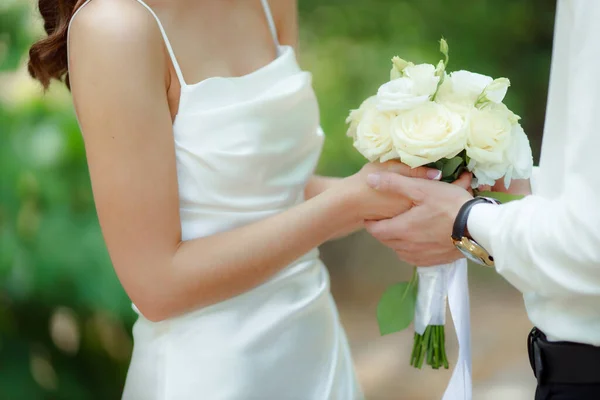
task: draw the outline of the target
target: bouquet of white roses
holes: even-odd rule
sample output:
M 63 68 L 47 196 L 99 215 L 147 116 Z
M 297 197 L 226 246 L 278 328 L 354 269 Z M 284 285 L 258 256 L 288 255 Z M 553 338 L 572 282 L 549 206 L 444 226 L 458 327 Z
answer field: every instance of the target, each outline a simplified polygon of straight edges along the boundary
M 468 71 L 447 72 L 448 48 L 446 41 L 441 39 L 440 49 L 444 57 L 436 66 L 429 64 L 415 64 L 394 56 L 389 81 L 379 88 L 377 94 L 364 101 L 359 108 L 350 112 L 348 136 L 353 138 L 355 148 L 370 161 L 399 160 L 411 167 L 427 166 L 439 169 L 445 182 L 454 182 L 465 170 L 473 173 L 473 187 L 492 185 L 502 177 L 507 188 L 512 180 L 529 178 L 532 168 L 532 157 L 529 142 L 519 122 L 519 118 L 502 103 L 510 84 L 507 78 L 496 79 Z M 448 367 L 445 349 L 445 335 L 444 328 L 449 280 L 457 263 L 435 267 L 416 268 L 411 281 L 395 285 L 386 291 L 378 307 L 378 317 L 381 333 L 385 334 L 405 329 L 414 318 L 415 340 L 410 364 L 421 369 L 424 360 L 434 368 Z M 466 291 L 466 271 L 464 277 Z

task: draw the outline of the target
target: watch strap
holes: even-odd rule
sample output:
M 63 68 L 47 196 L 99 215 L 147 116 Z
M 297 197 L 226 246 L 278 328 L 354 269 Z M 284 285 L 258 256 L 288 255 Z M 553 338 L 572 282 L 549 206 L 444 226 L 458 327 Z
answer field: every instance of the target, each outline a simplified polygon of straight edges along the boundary
M 473 206 L 484 203 L 491 204 L 500 204 L 496 200 L 485 197 L 475 197 L 464 204 L 460 209 L 454 222 L 453 229 L 451 237 L 455 240 L 461 240 L 465 235 L 468 219 L 471 210 Z

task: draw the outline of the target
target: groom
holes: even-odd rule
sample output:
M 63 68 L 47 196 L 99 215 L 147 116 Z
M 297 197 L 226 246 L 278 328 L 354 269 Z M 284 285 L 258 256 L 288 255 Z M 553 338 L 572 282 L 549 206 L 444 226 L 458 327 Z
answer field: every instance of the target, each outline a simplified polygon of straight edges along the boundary
M 523 294 L 529 317 L 535 326 L 529 336 L 528 345 L 531 365 L 538 382 L 536 400 L 554 399 L 585 400 L 600 399 L 600 159 L 600 71 L 600 0 L 558 0 L 550 89 L 540 165 L 532 179 L 532 195 L 527 181 L 511 185 L 510 191 L 528 195 L 522 200 L 500 206 L 471 195 L 459 186 L 383 173 L 369 176 L 369 184 L 378 190 L 396 192 L 413 200 L 414 208 L 393 219 L 369 223 L 368 230 L 377 238 L 394 249 L 401 258 L 417 265 L 432 265 L 451 261 L 461 256 L 455 246 L 467 257 L 482 264 L 491 265 Z M 493 190 L 506 190 L 500 182 Z

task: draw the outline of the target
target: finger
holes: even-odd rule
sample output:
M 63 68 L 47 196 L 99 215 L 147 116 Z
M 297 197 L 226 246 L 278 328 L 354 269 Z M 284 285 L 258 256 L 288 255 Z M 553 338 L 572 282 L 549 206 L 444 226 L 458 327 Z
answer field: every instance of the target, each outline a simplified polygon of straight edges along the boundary
M 453 184 L 461 187 L 467 190 L 471 188 L 471 184 L 472 182 L 473 176 L 471 172 L 463 172 L 456 181 L 453 182 Z
M 422 202 L 425 197 L 424 190 L 427 188 L 423 185 L 428 182 L 422 179 L 414 179 L 402 175 L 389 172 L 381 172 L 368 175 L 367 182 L 370 187 L 381 192 L 389 193 L 393 193 L 404 196 L 415 202 Z
M 427 210 L 423 207 L 414 207 L 409 210 L 393 218 L 366 223 L 365 227 L 368 232 L 377 239 L 383 242 L 393 240 L 418 243 L 425 243 L 430 242 L 429 232 L 418 229 L 420 223 L 427 214 Z
M 440 180 L 442 176 L 442 172 L 434 168 L 421 167 L 413 168 L 410 167 L 405 164 L 398 162 L 391 162 L 387 165 L 387 171 L 397 173 L 408 177 L 425 179 L 432 180 Z
M 491 191 L 492 189 L 493 188 L 489 185 L 480 185 L 478 188 L 478 189 L 480 192 Z
M 402 220 L 398 221 L 399 217 L 396 217 L 391 219 L 376 221 L 365 221 L 365 228 L 371 235 L 377 239 L 382 242 L 392 240 L 401 240 L 406 230 L 405 229 L 402 223 Z
M 389 229 L 394 231 L 394 237 L 395 239 L 413 243 L 424 243 L 431 242 L 430 237 L 430 232 L 426 230 L 421 229 L 422 222 L 428 218 L 426 206 L 415 206 L 390 220 Z
M 467 190 L 471 189 L 472 180 L 473 176 L 471 172 L 465 172 L 460 175 L 460 176 L 453 184 L 461 187 Z
M 428 253 L 435 246 L 430 243 L 424 243 L 408 241 L 404 240 L 393 239 L 381 241 L 385 246 L 390 248 L 398 253 L 411 254 L 415 254 Z
M 461 254 L 454 245 L 440 247 L 439 243 L 417 243 L 406 241 L 387 241 L 386 243 L 391 243 L 394 247 L 389 246 L 398 254 L 400 254 L 410 258 L 419 258 L 423 259 L 429 257 L 442 257 L 448 254 Z M 451 243 L 450 240 L 447 242 Z

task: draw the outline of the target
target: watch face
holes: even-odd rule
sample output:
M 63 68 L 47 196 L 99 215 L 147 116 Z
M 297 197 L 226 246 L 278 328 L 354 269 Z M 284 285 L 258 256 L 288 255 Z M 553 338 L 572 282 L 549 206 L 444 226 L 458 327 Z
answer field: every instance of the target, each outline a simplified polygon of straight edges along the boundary
M 466 258 L 478 264 L 488 266 L 494 266 L 493 258 L 489 254 L 486 250 L 474 241 L 465 237 L 460 240 L 454 240 L 454 243 L 461 253 L 465 255 Z
M 469 260 L 481 265 L 486 265 L 484 261 L 480 258 L 471 253 L 465 249 L 461 247 L 457 246 L 457 247 L 462 254 Z

